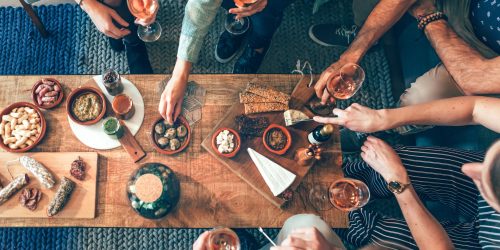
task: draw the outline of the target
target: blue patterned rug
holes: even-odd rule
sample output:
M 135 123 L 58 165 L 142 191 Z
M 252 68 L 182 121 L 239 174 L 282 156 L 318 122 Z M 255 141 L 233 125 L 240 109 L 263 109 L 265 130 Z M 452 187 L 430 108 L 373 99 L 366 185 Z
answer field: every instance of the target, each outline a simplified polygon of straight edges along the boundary
M 87 15 L 74 5 L 59 5 L 57 6 L 43 6 L 34 8 L 51 34 L 48 39 L 43 39 L 21 8 L 0 8 L 0 74 L 6 75 L 19 74 L 99 74 L 110 66 L 125 74 L 128 70 L 125 54 L 112 51 L 103 35 L 97 31 Z M 203 229 L 137 229 L 103 228 L 2 228 L 0 232 L 0 249 L 186 249 L 190 249 L 191 245 Z M 296 1 L 287 10 L 282 24 L 276 34 L 271 48 L 259 73 L 289 73 L 294 69 L 297 59 L 311 61 L 315 73 L 320 73 L 327 66 L 338 58 L 342 51 L 334 48 L 326 48 L 311 42 L 307 33 L 309 26 L 316 23 L 329 22 L 348 24 L 352 22 L 351 1 L 345 0 L 328 2 L 316 15 L 312 15 L 312 6 Z M 148 45 L 148 50 L 155 73 L 170 73 L 174 65 L 178 39 L 185 1 L 162 0 L 163 11 L 159 13 L 158 19 L 165 30 L 160 41 Z M 367 73 L 366 81 L 361 90 L 350 102 L 356 102 L 378 108 L 394 106 L 388 63 L 381 48 L 374 50 L 367 55 L 361 64 Z M 222 22 L 224 14 L 221 10 L 204 43 L 199 63 L 194 67 L 194 73 L 231 73 L 234 61 L 224 65 L 216 62 L 213 56 L 215 43 L 223 28 Z M 263 244 L 266 240 L 255 230 L 248 230 Z M 278 230 L 269 228 L 268 233 L 272 236 L 276 235 Z M 344 107 L 349 104 L 343 101 L 339 106 Z

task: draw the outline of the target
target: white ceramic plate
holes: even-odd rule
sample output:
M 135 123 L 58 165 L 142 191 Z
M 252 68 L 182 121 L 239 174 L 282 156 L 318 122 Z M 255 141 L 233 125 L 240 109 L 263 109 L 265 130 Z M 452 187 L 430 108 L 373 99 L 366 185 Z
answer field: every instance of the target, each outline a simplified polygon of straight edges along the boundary
M 87 126 L 80 125 L 74 122 L 68 117 L 68 120 L 71 128 L 76 137 L 84 144 L 89 147 L 94 149 L 103 150 L 112 149 L 121 146 L 120 142 L 104 133 L 102 126 L 103 120 L 102 120 L 95 124 Z M 126 126 L 129 128 L 130 132 L 134 135 L 138 132 L 143 122 L 145 113 L 144 102 L 141 94 L 135 85 L 125 78 L 121 77 L 122 83 L 124 88 L 123 93 L 127 95 L 132 99 L 135 109 L 134 116 L 130 119 L 125 121 Z M 114 97 L 108 94 L 102 81 L 102 76 L 98 75 L 93 77 L 106 98 L 112 103 Z M 112 108 L 111 106 L 106 108 Z

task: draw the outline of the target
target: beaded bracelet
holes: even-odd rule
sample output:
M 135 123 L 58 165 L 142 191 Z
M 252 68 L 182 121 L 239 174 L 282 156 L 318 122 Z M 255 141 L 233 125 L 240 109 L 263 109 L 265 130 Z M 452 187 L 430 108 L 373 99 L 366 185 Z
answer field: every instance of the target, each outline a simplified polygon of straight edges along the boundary
M 418 29 L 422 30 L 430 23 L 442 19 L 447 20 L 447 18 L 445 14 L 441 12 L 438 11 L 433 13 L 421 16 L 418 17 Z

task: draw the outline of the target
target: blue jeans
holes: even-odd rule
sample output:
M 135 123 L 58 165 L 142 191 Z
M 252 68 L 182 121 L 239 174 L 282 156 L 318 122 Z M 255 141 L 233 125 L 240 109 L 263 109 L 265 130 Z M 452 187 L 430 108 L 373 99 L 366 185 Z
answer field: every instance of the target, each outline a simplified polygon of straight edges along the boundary
M 250 16 L 251 24 L 251 29 L 248 35 L 248 43 L 251 48 L 257 49 L 267 47 L 270 43 L 275 32 L 281 23 L 283 17 L 283 13 L 286 7 L 291 4 L 293 0 L 270 0 L 265 8 L 260 12 Z M 223 0 L 222 7 L 227 10 L 233 8 L 237 8 L 233 0 Z

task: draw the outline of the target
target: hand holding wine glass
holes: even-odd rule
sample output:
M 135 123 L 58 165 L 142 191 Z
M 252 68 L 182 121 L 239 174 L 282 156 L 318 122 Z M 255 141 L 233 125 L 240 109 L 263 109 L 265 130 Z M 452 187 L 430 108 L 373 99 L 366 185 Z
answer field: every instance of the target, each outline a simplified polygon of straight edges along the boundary
M 238 8 L 233 8 L 229 10 L 230 15 L 231 14 L 236 15 L 235 18 L 238 19 L 251 16 L 257 13 L 262 11 L 267 5 L 268 0 L 235 0 L 235 3 Z
M 354 95 L 361 87 L 365 79 L 365 71 L 357 64 L 348 59 L 341 59 L 328 67 L 321 75 L 314 88 L 317 96 L 324 105 L 329 100 L 336 98 L 337 99 L 348 99 Z
M 155 20 L 157 12 L 159 8 L 159 0 L 127 0 L 127 4 L 130 11 L 132 15 L 136 17 L 139 23 L 147 24 L 148 25 L 138 27 L 137 33 L 140 39 L 145 42 L 153 42 L 159 39 L 161 35 L 162 29 L 161 25 Z

